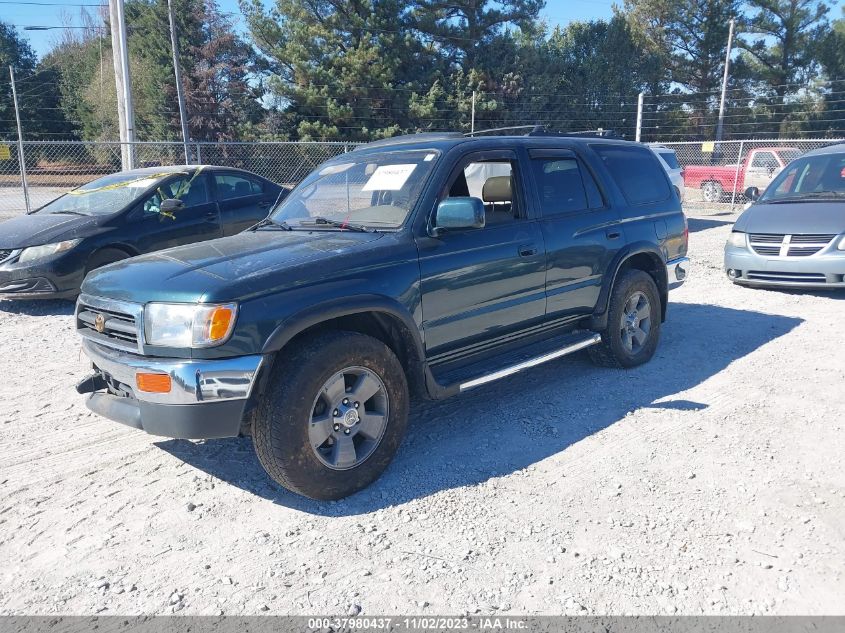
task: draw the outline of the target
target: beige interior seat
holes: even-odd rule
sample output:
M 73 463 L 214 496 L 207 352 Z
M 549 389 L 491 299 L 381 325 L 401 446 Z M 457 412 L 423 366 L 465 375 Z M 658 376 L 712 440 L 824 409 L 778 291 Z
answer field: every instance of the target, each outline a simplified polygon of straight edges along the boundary
M 508 221 L 513 219 L 512 186 L 512 176 L 495 176 L 487 179 L 484 183 L 482 190 L 482 201 L 484 202 L 486 223 L 489 225 Z

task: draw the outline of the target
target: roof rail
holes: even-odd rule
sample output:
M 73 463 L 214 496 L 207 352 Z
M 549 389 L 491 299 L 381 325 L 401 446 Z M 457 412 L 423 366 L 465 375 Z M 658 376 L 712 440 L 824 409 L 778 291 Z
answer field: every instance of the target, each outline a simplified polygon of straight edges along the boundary
M 463 136 L 472 137 L 479 135 L 515 130 L 532 130 L 526 135 L 529 135 L 533 132 L 538 130 L 543 131 L 543 127 L 539 125 L 521 125 L 517 126 L 509 126 L 475 131 L 463 134 Z
M 436 140 L 441 140 L 455 138 L 462 138 L 464 135 L 458 132 L 426 132 L 422 133 L 400 135 L 374 141 L 356 146 L 353 151 L 370 148 L 410 143 L 415 143 Z
M 537 125 L 525 125 L 502 127 L 476 131 L 464 134 L 464 136 L 472 137 L 480 135 L 502 132 L 524 130 L 529 130 L 523 135 L 530 136 L 571 137 L 591 137 L 621 139 L 622 137 L 613 130 L 602 129 L 566 132 L 546 130 L 543 125 L 535 124 Z

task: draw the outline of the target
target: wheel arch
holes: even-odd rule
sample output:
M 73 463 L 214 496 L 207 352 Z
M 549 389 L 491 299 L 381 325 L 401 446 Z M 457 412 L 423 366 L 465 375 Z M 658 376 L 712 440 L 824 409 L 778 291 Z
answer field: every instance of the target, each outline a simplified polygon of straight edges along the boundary
M 645 243 L 633 243 L 618 253 L 607 270 L 612 274 L 606 274 L 591 321 L 591 329 L 602 330 L 607 326 L 607 312 L 609 305 L 609 298 L 614 285 L 621 274 L 630 269 L 642 270 L 652 276 L 657 286 L 661 302 L 661 321 L 665 321 L 668 296 L 668 282 L 665 261 L 662 255 L 653 244 Z
M 112 244 L 106 244 L 95 248 L 89 253 L 85 261 L 85 273 L 91 272 L 90 263 L 100 254 L 107 251 L 119 251 L 125 254 L 127 258 L 136 256 L 141 253 L 136 249 L 128 245 L 120 243 L 116 243 Z
M 381 341 L 393 351 L 405 371 L 411 391 L 420 394 L 425 387 L 424 372 L 424 347 L 419 328 L 411 315 L 398 302 L 386 297 L 373 295 L 351 299 L 337 299 L 312 306 L 283 321 L 273 332 L 263 346 L 262 353 L 274 363 L 286 346 L 307 336 L 314 335 L 325 329 L 351 331 L 368 335 Z M 269 375 L 272 363 L 265 363 L 269 366 L 261 373 L 265 376 Z

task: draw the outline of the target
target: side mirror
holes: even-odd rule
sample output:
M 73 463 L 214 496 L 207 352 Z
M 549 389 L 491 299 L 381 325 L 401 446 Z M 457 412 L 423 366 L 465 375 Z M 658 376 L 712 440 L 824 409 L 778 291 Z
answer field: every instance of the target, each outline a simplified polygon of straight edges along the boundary
M 744 194 L 746 198 L 752 201 L 756 201 L 760 196 L 759 189 L 755 186 L 751 186 L 745 190 Z
M 485 227 L 485 212 L 483 203 L 480 199 L 473 197 L 457 197 L 446 199 L 440 202 L 437 208 L 434 231 L 465 229 L 476 229 Z
M 184 201 L 177 199 L 166 199 L 161 202 L 160 207 L 160 211 L 166 213 L 173 213 L 182 210 L 185 206 Z

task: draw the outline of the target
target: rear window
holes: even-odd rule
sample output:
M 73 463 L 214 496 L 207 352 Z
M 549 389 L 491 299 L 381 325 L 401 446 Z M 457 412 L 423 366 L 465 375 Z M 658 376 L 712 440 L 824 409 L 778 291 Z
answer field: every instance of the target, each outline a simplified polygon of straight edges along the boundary
M 644 147 L 613 145 L 594 145 L 593 149 L 601 159 L 620 188 L 627 201 L 633 205 L 642 205 L 667 200 L 671 195 L 668 182 L 664 171 L 659 162 L 649 149 Z
M 676 153 L 673 151 L 661 150 L 657 150 L 657 152 L 660 156 L 667 164 L 671 169 L 680 169 L 680 165 L 677 159 Z

